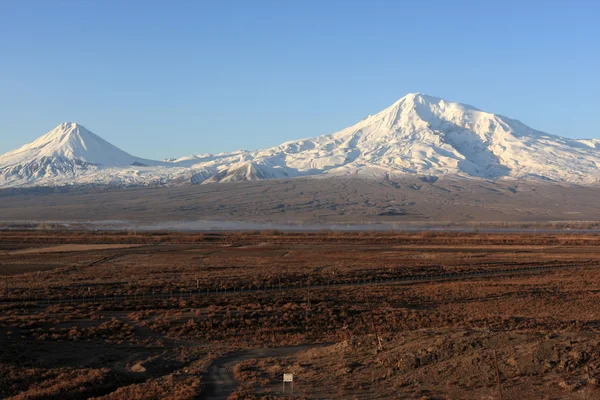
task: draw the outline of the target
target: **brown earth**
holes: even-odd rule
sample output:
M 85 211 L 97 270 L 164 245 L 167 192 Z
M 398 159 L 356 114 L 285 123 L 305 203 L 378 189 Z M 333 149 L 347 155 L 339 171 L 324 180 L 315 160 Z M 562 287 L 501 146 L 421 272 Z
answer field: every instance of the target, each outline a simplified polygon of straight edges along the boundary
M 127 248 L 135 247 L 138 245 L 124 244 L 66 244 L 64 245 L 45 247 L 30 248 L 25 250 L 16 250 L 10 253 L 14 255 L 20 254 L 39 253 L 67 253 L 71 252 L 84 251 L 105 250 Z
M 235 391 L 231 398 L 281 398 L 281 374 L 295 373 L 295 394 L 301 398 L 500 399 L 496 363 L 504 399 L 600 399 L 600 315 L 598 311 L 600 275 L 600 236 L 591 234 L 483 234 L 449 233 L 340 233 L 332 232 L 284 234 L 274 231 L 253 233 L 193 234 L 162 233 L 132 234 L 113 232 L 0 232 L 0 299 L 14 303 L 0 305 L 0 398 L 130 399 L 137 398 L 217 398 L 214 381 L 218 376 Z M 564 265 L 573 267 L 533 273 L 450 281 L 320 287 L 313 286 L 408 276 Z M 11 250 L 64 245 L 134 244 L 138 247 L 92 247 L 57 253 L 13 252 Z M 111 301 L 113 295 L 138 294 L 136 301 Z M 39 299 L 64 299 L 63 304 L 45 306 Z M 143 295 L 160 292 L 167 294 L 164 299 L 148 300 Z M 205 295 L 205 291 L 230 289 L 228 294 Z M 247 292 L 257 288 L 278 289 L 281 283 L 283 290 Z M 85 296 L 88 301 L 72 304 L 68 300 Z

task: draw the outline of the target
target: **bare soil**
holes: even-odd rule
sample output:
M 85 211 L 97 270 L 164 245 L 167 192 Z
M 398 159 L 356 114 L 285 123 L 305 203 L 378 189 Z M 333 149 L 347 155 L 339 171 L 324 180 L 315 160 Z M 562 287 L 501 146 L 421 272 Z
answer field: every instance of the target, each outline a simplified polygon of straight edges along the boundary
M 12 303 L 0 305 L 0 398 L 29 399 L 65 398 L 70 399 L 102 398 L 106 399 L 282 398 L 282 373 L 294 373 L 296 397 L 308 398 L 500 399 L 500 388 L 505 399 L 600 399 L 600 289 L 600 235 L 551 234 L 381 233 L 294 233 L 266 232 L 183 234 L 169 233 L 0 231 L 0 300 Z M 330 286 L 326 284 L 422 275 L 566 265 L 571 267 L 536 273 L 490 276 L 467 280 L 356 286 Z M 13 252 L 17 250 L 66 245 L 61 252 Z M 138 294 L 136 301 L 110 301 L 117 294 Z M 47 306 L 37 299 L 65 299 L 62 304 Z M 163 299 L 145 300 L 144 293 L 166 293 Z M 68 299 L 85 296 L 91 300 L 71 305 Z M 248 292 L 259 287 L 276 289 L 281 285 L 290 289 Z M 229 293 L 206 296 L 203 292 L 229 289 Z M 291 289 L 309 284 L 311 288 Z

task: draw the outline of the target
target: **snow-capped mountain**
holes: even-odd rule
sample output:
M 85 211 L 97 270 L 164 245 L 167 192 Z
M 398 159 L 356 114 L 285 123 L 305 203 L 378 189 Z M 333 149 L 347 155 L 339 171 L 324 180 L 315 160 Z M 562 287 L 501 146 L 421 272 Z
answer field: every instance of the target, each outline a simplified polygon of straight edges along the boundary
M 119 149 L 80 125 L 70 122 L 65 122 L 33 142 L 6 154 L 1 157 L 2 164 L 10 164 L 14 165 L 26 163 L 32 160 L 43 158 L 69 160 L 78 160 L 86 164 L 92 164 L 108 166 L 126 166 L 141 160 Z
M 81 182 L 92 183 L 87 179 L 101 174 L 100 181 L 93 183 L 135 183 L 135 168 L 144 167 L 156 168 L 168 164 L 133 156 L 109 143 L 80 125 L 72 122 L 65 122 L 33 142 L 0 156 L 0 186 L 42 185 L 55 184 L 61 185 Z M 128 172 L 133 176 L 127 178 Z
M 63 124 L 29 145 L 0 157 L 0 186 L 77 184 L 81 183 L 166 184 L 187 182 L 196 184 L 303 176 L 353 175 L 388 178 L 398 175 L 411 174 L 432 176 L 453 175 L 490 179 L 538 179 L 581 184 L 597 184 L 600 180 L 600 139 L 578 140 L 565 138 L 537 131 L 516 120 L 482 111 L 470 106 L 420 94 L 409 94 L 382 111 L 338 132 L 313 138 L 286 142 L 279 146 L 257 151 L 239 151 L 230 153 L 193 155 L 166 162 L 142 160 L 118 149 L 76 124 Z

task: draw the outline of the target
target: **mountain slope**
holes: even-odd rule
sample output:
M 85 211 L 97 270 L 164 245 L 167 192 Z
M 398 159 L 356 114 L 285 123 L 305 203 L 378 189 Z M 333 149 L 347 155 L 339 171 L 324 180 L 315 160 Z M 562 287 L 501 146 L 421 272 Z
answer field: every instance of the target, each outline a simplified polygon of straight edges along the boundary
M 408 174 L 443 175 L 453 174 L 494 179 L 505 177 L 524 178 L 542 178 L 551 180 L 582 183 L 594 183 L 598 181 L 600 161 L 599 140 L 574 140 L 546 134 L 532 129 L 515 120 L 481 111 L 470 106 L 420 94 L 410 94 L 375 115 L 366 118 L 355 125 L 333 134 L 310 139 L 288 142 L 276 147 L 247 154 L 245 158 L 252 159 L 254 163 L 268 165 L 272 168 L 288 168 L 291 175 L 310 175 L 323 173 L 340 175 L 355 174 L 363 175 Z
M 138 185 L 230 182 L 308 176 L 355 176 L 385 178 L 406 175 L 433 176 L 456 175 L 470 178 L 543 180 L 579 184 L 597 184 L 600 180 L 600 140 L 579 140 L 564 138 L 537 131 L 516 120 L 479 110 L 471 106 L 417 93 L 407 95 L 382 111 L 338 132 L 313 138 L 287 142 L 275 147 L 254 151 L 238 151 L 230 153 L 194 155 L 166 162 L 139 159 L 111 145 L 79 125 L 66 123 L 32 143 L 0 157 L 0 186 L 16 186 L 82 184 L 109 184 Z
M 135 157 L 109 143 L 80 125 L 70 122 L 65 122 L 33 142 L 25 145 L 18 149 L 0 156 L 0 178 L 8 184 L 30 184 L 44 183 L 56 179 L 61 182 L 65 179 L 77 179 L 83 175 L 96 173 L 105 168 L 114 168 L 118 169 L 134 166 L 158 166 L 162 164 L 158 162 Z
M 301 178 L 155 188 L 122 189 L 69 187 L 61 188 L 32 188 L 0 190 L 0 221 L 113 221 L 144 221 L 151 225 L 160 221 L 167 224 L 153 225 L 153 229 L 169 229 L 171 221 L 180 221 L 183 229 L 274 229 L 265 225 L 236 226 L 233 221 L 357 224 L 378 222 L 399 223 L 396 229 L 411 228 L 404 222 L 442 227 L 448 222 L 471 221 L 511 221 L 520 223 L 558 221 L 600 221 L 600 208 L 596 206 L 600 191 L 600 186 L 583 186 L 514 180 L 498 180 L 464 179 L 453 176 L 441 177 L 435 181 L 406 175 L 393 180 L 330 177 L 322 179 Z M 231 221 L 222 225 L 218 221 Z M 363 229 L 375 228 L 364 225 Z
M 33 142 L 0 157 L 0 165 L 14 165 L 28 162 L 34 159 L 45 158 L 52 158 L 66 160 L 78 160 L 82 163 L 109 166 L 126 166 L 141 160 L 119 149 L 80 125 L 70 122 L 65 122 Z

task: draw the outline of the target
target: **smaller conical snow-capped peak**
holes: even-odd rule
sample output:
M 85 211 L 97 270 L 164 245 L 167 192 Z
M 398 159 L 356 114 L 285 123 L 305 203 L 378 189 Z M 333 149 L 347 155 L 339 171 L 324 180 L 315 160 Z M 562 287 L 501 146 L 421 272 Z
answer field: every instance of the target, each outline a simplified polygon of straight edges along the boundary
M 63 122 L 53 129 L 46 134 L 40 137 L 38 140 L 49 140 L 59 138 L 67 137 L 74 134 L 76 135 L 81 134 L 92 133 L 84 127 L 84 126 L 74 122 Z
M 64 122 L 46 134 L 34 141 L 0 157 L 0 166 L 4 166 L 27 163 L 41 158 L 83 162 L 83 163 L 107 166 L 126 166 L 135 163 L 141 163 L 139 159 L 121 150 L 88 130 L 82 125 L 72 122 Z

